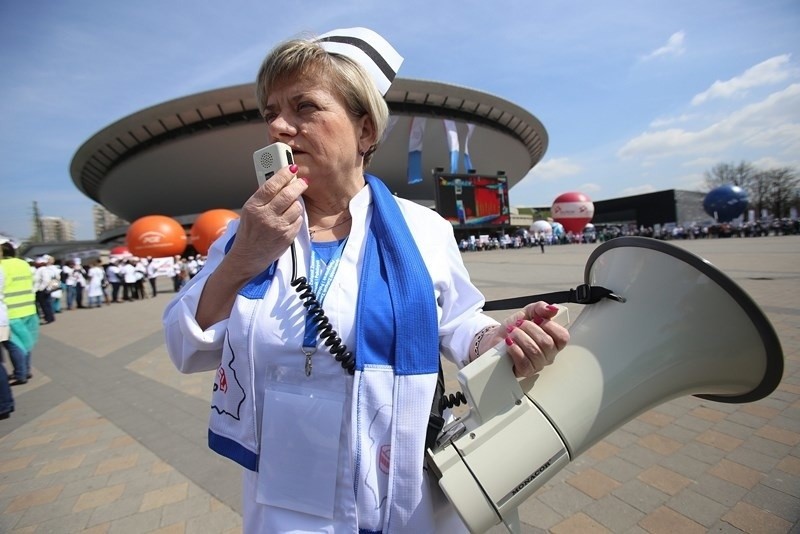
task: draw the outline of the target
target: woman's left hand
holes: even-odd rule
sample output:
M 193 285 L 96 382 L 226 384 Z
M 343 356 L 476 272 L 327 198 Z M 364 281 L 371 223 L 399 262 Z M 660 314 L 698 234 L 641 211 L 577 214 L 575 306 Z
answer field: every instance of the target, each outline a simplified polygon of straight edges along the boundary
M 569 333 L 567 329 L 556 322 L 552 320 L 560 309 L 545 302 L 540 301 L 528 305 L 521 310 L 506 318 L 498 328 L 493 338 L 492 346 L 503 339 L 506 345 L 508 355 L 512 358 L 515 375 L 519 377 L 529 377 L 539 372 L 547 365 L 552 364 L 558 352 L 564 348 L 569 341 Z

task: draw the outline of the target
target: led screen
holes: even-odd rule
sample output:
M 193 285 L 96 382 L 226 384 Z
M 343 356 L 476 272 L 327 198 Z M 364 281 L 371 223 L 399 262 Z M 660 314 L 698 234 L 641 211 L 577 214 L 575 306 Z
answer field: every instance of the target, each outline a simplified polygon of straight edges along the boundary
M 472 174 L 436 174 L 436 191 L 437 211 L 457 228 L 484 227 L 500 227 L 510 223 L 508 196 L 508 185 L 506 176 L 491 176 Z

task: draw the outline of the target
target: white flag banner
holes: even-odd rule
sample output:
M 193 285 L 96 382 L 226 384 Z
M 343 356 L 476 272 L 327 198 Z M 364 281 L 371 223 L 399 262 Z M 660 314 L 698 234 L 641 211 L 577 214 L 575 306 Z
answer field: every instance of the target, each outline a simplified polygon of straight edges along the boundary
M 454 174 L 458 172 L 459 148 L 460 150 L 458 134 L 455 121 L 447 119 L 443 119 L 447 140 L 448 149 L 450 153 L 450 173 Z
M 412 184 L 423 182 L 422 169 L 422 162 L 421 160 L 424 134 L 426 123 L 426 119 L 422 117 L 414 117 L 411 122 L 409 138 L 408 171 L 407 170 L 408 183 Z
M 390 115 L 386 128 L 380 141 L 383 142 L 388 138 L 394 127 L 398 121 L 398 117 Z
M 469 143 L 475 128 L 475 124 L 467 124 L 467 132 L 465 140 L 464 155 L 464 161 L 467 172 L 475 168 L 472 163 L 469 151 Z

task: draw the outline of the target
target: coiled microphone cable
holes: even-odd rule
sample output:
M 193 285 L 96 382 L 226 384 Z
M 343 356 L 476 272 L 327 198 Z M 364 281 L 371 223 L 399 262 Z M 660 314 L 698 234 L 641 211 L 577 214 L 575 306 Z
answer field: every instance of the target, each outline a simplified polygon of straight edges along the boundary
M 320 338 L 328 349 L 330 353 L 348 374 L 354 375 L 356 362 L 354 354 L 347 349 L 342 340 L 332 326 L 306 277 L 297 277 L 297 258 L 294 240 L 291 245 L 292 265 L 292 275 L 290 285 L 295 288 Z
M 439 411 L 442 412 L 446 409 L 467 404 L 467 399 L 463 392 L 459 390 L 454 394 L 449 394 L 443 393 L 439 401 Z

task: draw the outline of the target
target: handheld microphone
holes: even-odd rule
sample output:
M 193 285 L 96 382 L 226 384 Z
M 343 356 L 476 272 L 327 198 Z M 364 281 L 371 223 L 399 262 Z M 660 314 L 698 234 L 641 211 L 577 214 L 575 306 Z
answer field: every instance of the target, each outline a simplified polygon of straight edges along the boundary
M 254 165 L 259 187 L 261 186 L 280 169 L 294 163 L 292 151 L 288 145 L 280 142 L 276 142 L 254 152 L 253 155 Z

